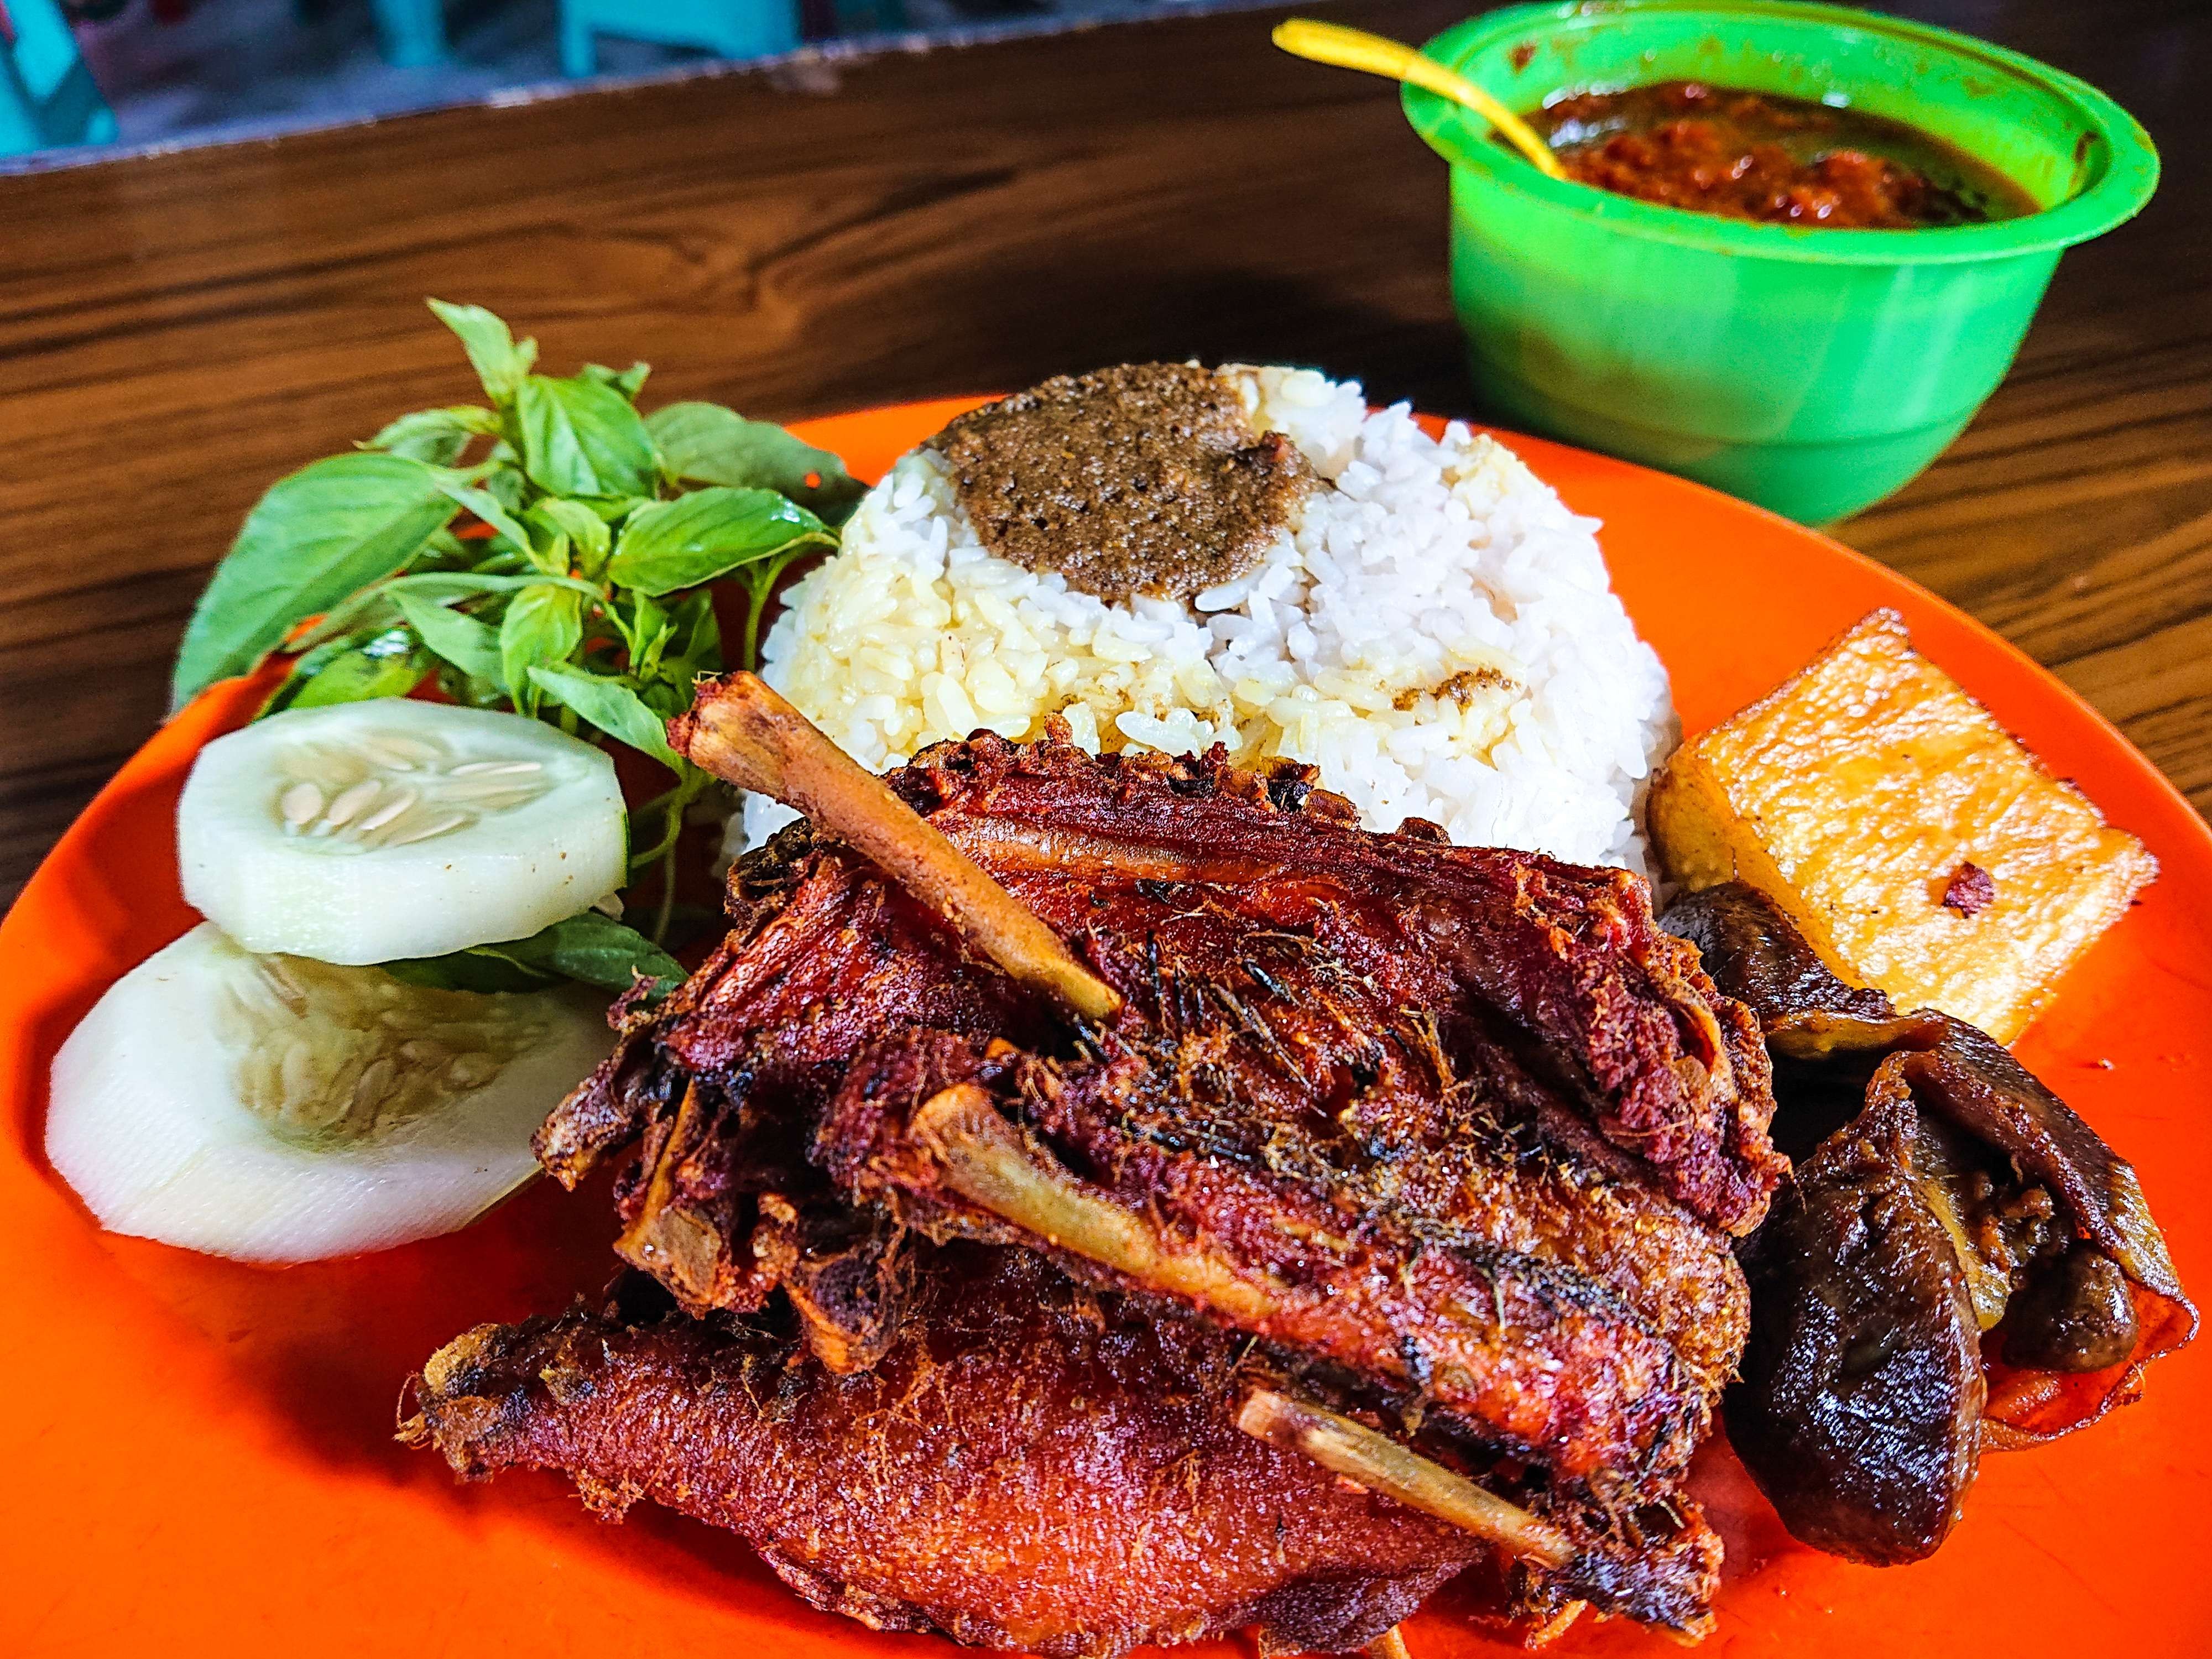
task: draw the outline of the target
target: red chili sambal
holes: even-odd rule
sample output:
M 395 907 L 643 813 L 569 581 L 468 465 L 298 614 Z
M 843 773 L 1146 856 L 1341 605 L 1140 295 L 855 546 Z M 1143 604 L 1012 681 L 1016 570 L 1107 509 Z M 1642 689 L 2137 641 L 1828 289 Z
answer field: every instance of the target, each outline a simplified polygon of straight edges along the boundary
M 1994 169 L 1929 134 L 1882 116 L 1778 94 L 1676 80 L 1619 91 L 1577 94 L 1558 100 L 1526 118 L 1549 141 L 1570 177 L 1596 187 L 1660 204 L 1737 219 L 1844 228 L 1914 228 L 1978 223 L 2035 213 L 2037 205 L 2019 185 Z

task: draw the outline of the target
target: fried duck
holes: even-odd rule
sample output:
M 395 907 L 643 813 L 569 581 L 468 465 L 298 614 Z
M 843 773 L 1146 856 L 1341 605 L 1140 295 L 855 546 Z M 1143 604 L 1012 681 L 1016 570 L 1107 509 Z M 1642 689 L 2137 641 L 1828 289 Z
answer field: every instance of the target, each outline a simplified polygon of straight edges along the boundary
M 607 1308 L 467 1332 L 427 1364 L 403 1437 L 438 1449 L 465 1476 L 532 1467 L 568 1472 L 592 1507 L 611 1519 L 641 1497 L 736 1531 L 806 1601 L 884 1630 L 935 1630 L 971 1644 L 1052 1655 L 1102 1656 L 1256 1626 L 1273 1651 L 1350 1652 L 1381 1635 L 1486 1548 L 1465 1531 L 1343 1482 L 1307 1459 L 1237 1431 L 1240 1344 L 1196 1324 L 1141 1318 L 1119 1298 L 1084 1291 L 1023 1252 L 960 1245 L 919 1253 L 907 1319 L 869 1371 L 839 1376 L 809 1356 L 787 1316 L 690 1318 L 641 1275 L 632 1275 Z
M 1881 992 L 1838 981 L 1772 900 L 1749 886 L 1728 882 L 1679 900 L 1665 923 L 1697 944 L 1715 980 L 1755 1012 L 1775 1058 L 1780 1133 L 1801 1162 L 1766 1222 L 1740 1247 L 1753 1290 L 1753 1332 L 1726 1415 L 1732 1443 L 1796 1535 L 1820 1547 L 1878 1565 L 1919 1559 L 1938 1547 L 1955 1520 L 1984 1449 L 2029 1445 L 2080 1428 L 2140 1393 L 2148 1364 L 2190 1340 L 2197 1322 L 2132 1170 L 2070 1109 L 1987 1036 L 1961 1020 L 1928 1011 L 1900 1015 Z
M 626 1147 L 638 1152 L 617 1184 L 623 1253 L 695 1313 L 755 1311 L 781 1286 L 821 1364 L 850 1372 L 883 1364 L 908 1316 L 915 1236 L 1024 1245 L 1091 1285 L 1252 1339 L 1305 1393 L 1424 1433 L 1528 1525 L 1509 1540 L 1550 1575 L 1528 1604 L 1577 1600 L 1695 1629 L 1717 1554 L 1675 1486 L 1744 1339 L 1746 1293 L 1727 1237 L 1755 1224 L 1784 1164 L 1767 1142 L 1768 1068 L 1754 1026 L 1656 924 L 1634 878 L 1518 854 L 1454 848 L 1424 825 L 1371 836 L 1298 767 L 1255 775 L 1212 759 L 1097 758 L 1060 741 L 1019 748 L 985 735 L 932 750 L 884 785 L 849 767 L 764 688 L 742 676 L 708 690 L 672 735 L 702 764 L 804 805 L 815 817 L 732 872 L 732 931 L 715 957 L 655 1014 L 630 1022 L 616 1054 L 545 1125 L 540 1157 L 565 1182 Z
M 540 1153 L 563 1181 L 633 1141 L 644 1153 L 621 1189 L 625 1253 L 694 1308 L 753 1309 L 780 1282 L 823 1314 L 825 1357 L 863 1362 L 890 1318 L 878 1273 L 856 1267 L 902 1226 L 1005 1237 L 1407 1393 L 1571 1476 L 1662 1477 L 1680 1468 L 1742 1338 L 1741 1292 L 1718 1228 L 1755 1222 L 1782 1165 L 1766 1142 L 1767 1072 L 1755 1030 L 1655 921 L 1632 877 L 1352 828 L 1348 809 L 1288 770 L 1264 779 L 1209 762 L 1091 757 L 1066 744 L 1020 748 L 987 736 L 933 750 L 894 780 L 906 803 L 985 870 L 1111 988 L 1115 1012 L 1085 1021 L 977 957 L 929 908 L 838 841 L 796 830 L 732 877 L 742 915 L 723 949 L 547 1123 Z M 980 1109 L 1018 1140 L 1036 1197 L 1075 1190 L 1146 1255 L 1055 1245 L 1000 1205 L 963 1195 L 945 1132 L 995 1139 Z M 854 1237 L 852 1205 L 892 1224 Z

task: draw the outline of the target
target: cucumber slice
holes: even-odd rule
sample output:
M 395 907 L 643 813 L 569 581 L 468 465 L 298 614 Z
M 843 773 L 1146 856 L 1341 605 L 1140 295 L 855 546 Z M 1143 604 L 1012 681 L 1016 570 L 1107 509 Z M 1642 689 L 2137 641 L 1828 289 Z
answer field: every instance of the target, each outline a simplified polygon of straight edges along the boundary
M 591 745 L 520 715 L 390 698 L 281 713 L 209 744 L 198 758 L 179 804 L 179 853 L 185 898 L 246 949 L 352 964 L 438 956 L 474 945 L 527 937 L 613 893 L 627 874 L 623 805 L 611 758 Z
M 70 1035 L 53 1063 L 46 1149 L 52 1164 L 108 1230 L 251 1261 L 295 1262 L 375 1249 L 459 1229 L 536 1173 L 530 1138 L 548 1111 L 610 1051 L 603 999 L 575 990 L 490 995 L 407 986 L 381 970 L 246 952 L 212 925 L 203 924 L 118 981 Z

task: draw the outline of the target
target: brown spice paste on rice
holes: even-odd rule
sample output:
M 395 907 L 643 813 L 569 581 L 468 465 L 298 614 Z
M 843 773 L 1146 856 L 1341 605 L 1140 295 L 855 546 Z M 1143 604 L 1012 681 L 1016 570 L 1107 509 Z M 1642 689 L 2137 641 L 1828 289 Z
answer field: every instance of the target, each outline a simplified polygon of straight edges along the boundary
M 1182 599 L 1250 572 L 1316 483 L 1313 469 L 1284 434 L 1255 434 L 1236 386 L 1212 369 L 1152 362 L 1055 379 L 958 418 L 931 441 L 951 467 L 959 498 L 988 550 L 1036 573 L 1057 571 L 1073 587 L 1115 605 L 1139 593 Z

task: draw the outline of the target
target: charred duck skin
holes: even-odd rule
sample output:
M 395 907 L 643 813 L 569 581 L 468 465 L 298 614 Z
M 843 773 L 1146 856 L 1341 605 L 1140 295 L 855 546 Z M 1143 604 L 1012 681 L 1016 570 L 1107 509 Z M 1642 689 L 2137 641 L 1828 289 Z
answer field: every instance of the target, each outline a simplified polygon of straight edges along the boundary
M 1149 931 L 1121 925 L 1111 911 L 1124 895 L 1182 885 L 1223 911 L 1236 944 L 1269 930 L 1310 940 L 1324 974 L 1365 981 L 1406 1018 L 1435 1019 L 1449 1053 L 1488 1024 L 1491 1043 L 1517 1048 L 1543 1071 L 1567 1114 L 1551 1127 L 1659 1188 L 1711 1225 L 1737 1233 L 1755 1224 L 1784 1167 L 1766 1138 L 1772 1104 L 1756 1032 L 1737 1006 L 1716 994 L 1694 956 L 1656 925 L 1644 885 L 1622 871 L 1580 868 L 1528 854 L 1452 846 L 1418 820 L 1394 836 L 1359 831 L 1347 804 L 1312 788 L 1310 772 L 1288 767 L 1263 778 L 1212 760 L 1090 757 L 1064 744 L 1019 747 L 986 738 L 933 750 L 898 776 L 900 793 L 1051 925 L 1127 997 L 1150 990 Z M 1364 1091 L 1355 1036 L 1340 1028 L 1285 1043 L 1305 1060 L 1310 1090 L 1320 1067 L 1349 1066 L 1355 1091 Z M 1125 1010 L 1115 1029 L 1143 1024 L 1142 1012 Z
M 1717 1576 L 1718 1542 L 1692 1505 L 1644 1512 L 1635 1545 L 1568 1543 L 1585 1582 L 1565 1586 L 1516 1571 L 1466 1530 L 1368 1490 L 1236 1424 L 1277 1380 L 1239 1341 L 1185 1322 L 1158 1322 L 1118 1297 L 1085 1291 L 1026 1253 L 961 1244 L 918 1254 L 907 1319 L 871 1370 L 842 1376 L 810 1358 L 788 1322 L 686 1317 L 642 1276 L 632 1276 L 607 1309 L 469 1331 L 427 1362 L 400 1437 L 437 1450 L 469 1479 L 526 1467 L 563 1472 L 609 1520 L 645 1498 L 742 1534 L 803 1597 L 880 1629 L 935 1630 L 977 1646 L 1100 1656 L 1258 1626 L 1269 1651 L 1350 1652 L 1380 1636 L 1466 1565 L 1481 1563 L 1498 1617 L 1542 1620 L 1584 1594 L 1646 1620 L 1697 1628 Z
M 1028 1243 L 1076 1276 L 1163 1301 L 1261 1338 L 1282 1352 L 1339 1367 L 1474 1425 L 1499 1447 L 1544 1461 L 1562 1477 L 1637 1491 L 1680 1468 L 1704 1429 L 1705 1407 L 1742 1337 L 1741 1304 L 1733 1277 L 1717 1261 L 1708 1279 L 1678 1273 L 1663 1282 L 1680 1316 L 1701 1292 L 1718 1328 L 1685 1334 L 1711 1371 L 1699 1371 L 1601 1280 L 1562 1262 L 1571 1251 L 1538 1252 L 1547 1204 L 1557 1233 L 1570 1233 L 1583 1194 L 1541 1177 L 1515 1182 L 1493 1161 L 1453 1194 L 1449 1219 L 1404 1222 L 1356 1178 L 1282 1181 L 1267 1166 L 1265 1146 L 1238 1147 L 1231 1130 L 1144 1096 L 1152 1068 L 1060 1068 L 1015 1052 L 995 1056 L 974 1042 L 910 1034 L 863 1054 L 821 1121 L 817 1158 L 854 1196 L 882 1201 L 900 1220 L 927 1233 Z M 1087 1239 L 1080 1218 L 963 1186 L 943 1133 L 948 1112 L 969 1113 L 966 1139 L 1028 1134 L 1023 1151 L 1035 1179 L 1088 1200 L 1118 1233 L 1139 1232 L 1135 1257 L 1119 1239 Z M 1437 1162 L 1476 1162 L 1462 1146 Z M 1444 1189 L 1446 1171 L 1422 1171 Z
M 1285 765 L 1263 776 L 1212 759 L 1091 756 L 1065 742 L 1016 746 L 988 735 L 935 748 L 886 781 L 927 827 L 969 858 L 1104 980 L 1108 1016 L 1089 1022 L 1104 1037 L 1143 1029 L 1145 1015 L 1115 1002 L 1150 980 L 1149 935 L 1118 914 L 1128 896 L 1186 887 L 1238 938 L 1266 933 L 1303 938 L 1338 980 L 1364 982 L 1406 1018 L 1435 1022 L 1444 1042 L 1516 1046 L 1532 1059 L 1555 1096 L 1547 1127 L 1609 1167 L 1649 1180 L 1709 1224 L 1738 1234 L 1755 1224 L 1785 1167 L 1766 1136 L 1773 1104 L 1758 1033 L 1741 1006 L 1717 994 L 1694 953 L 1656 926 L 1645 887 L 1624 872 L 1574 867 L 1533 854 L 1450 846 L 1418 820 L 1394 836 L 1359 831 L 1347 803 L 1312 788 L 1310 769 Z M 1302 1057 L 1362 1093 L 1361 1039 L 1322 1008 L 1324 1028 Z M 732 879 L 736 889 L 787 893 L 807 849 L 803 841 Z M 590 1119 L 544 1143 L 556 1173 L 615 1131 Z M 731 747 L 714 727 L 678 722 L 678 735 L 710 759 Z M 945 927 L 923 915 L 931 943 L 945 951 Z M 739 929 L 763 921 L 760 906 L 747 901 Z
M 1021 1254 L 961 1247 L 921 1268 L 910 1319 L 871 1372 L 842 1377 L 806 1359 L 788 1330 L 681 1316 L 649 1285 L 615 1308 L 468 1332 L 428 1362 L 403 1438 L 438 1449 L 460 1474 L 479 1478 L 518 1467 L 564 1471 L 609 1519 L 644 1497 L 738 1532 L 806 1600 L 881 1629 L 936 1630 L 971 1644 L 1055 1655 L 1114 1655 L 1140 1644 L 1186 1641 L 1257 1625 L 1281 1651 L 1352 1651 L 1379 1636 L 1484 1550 L 1463 1531 L 1351 1486 L 1310 1462 L 1237 1431 L 1236 1346 L 1192 1326 L 1158 1327 L 1074 1287 Z
M 1680 1470 L 1743 1335 L 1743 1287 L 1717 1224 L 1749 1225 L 1783 1166 L 1766 1142 L 1767 1066 L 1747 1015 L 1711 989 L 1688 949 L 1656 929 L 1643 889 L 1626 875 L 1356 830 L 1345 807 L 1291 771 L 1261 778 L 1213 762 L 1094 758 L 1063 744 L 1021 748 L 982 737 L 933 750 L 890 781 L 902 799 L 1035 915 L 1110 989 L 1117 1011 L 1094 1024 L 976 960 L 936 918 L 840 845 L 794 832 L 732 874 L 737 927 L 720 953 L 545 1126 L 540 1152 L 563 1180 L 633 1139 L 643 1154 L 622 1188 L 626 1253 L 696 1308 L 757 1308 L 790 1264 L 848 1260 L 850 1229 L 822 1243 L 820 1222 L 853 1202 L 937 1232 L 1009 1237 L 1008 1225 L 946 1201 L 935 1154 L 911 1135 L 913 1109 L 954 1077 L 929 1072 L 940 1052 L 970 1067 L 999 1045 L 994 1099 L 1048 1162 L 1127 1212 L 1153 1214 L 1230 1278 L 1283 1287 L 1302 1321 L 1121 1279 L 1464 1419 L 1477 1434 L 1575 1478 L 1641 1492 Z M 826 1348 L 866 1352 L 866 1333 L 834 1332 Z
M 2027 1445 L 2080 1428 L 2140 1394 L 2147 1365 L 2190 1340 L 2197 1321 L 2131 1169 L 2075 1113 L 1987 1036 L 1956 1019 L 1926 1012 L 1899 1015 L 1881 994 L 1835 981 L 1777 906 L 1751 887 L 1724 883 L 1679 901 L 1666 924 L 1698 945 L 1714 979 L 1756 1013 L 1775 1059 L 1778 1137 L 1803 1159 L 1766 1224 L 1740 1247 L 1752 1285 L 1753 1336 L 1726 1408 L 1731 1439 L 1794 1533 L 1819 1547 L 1877 1564 L 1919 1559 L 1942 1541 L 1983 1450 Z

